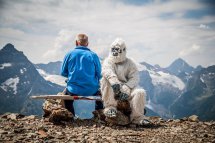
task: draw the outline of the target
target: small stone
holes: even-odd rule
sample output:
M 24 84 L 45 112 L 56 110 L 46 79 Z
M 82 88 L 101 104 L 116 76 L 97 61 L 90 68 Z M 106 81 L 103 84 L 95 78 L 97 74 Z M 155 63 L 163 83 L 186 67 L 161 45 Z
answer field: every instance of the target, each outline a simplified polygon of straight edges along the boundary
M 29 133 L 28 132 L 27 137 L 30 138 L 37 136 L 37 134 L 35 133 Z
M 87 140 L 89 139 L 89 136 L 86 136 L 84 137 L 86 141 Z
M 105 129 L 105 126 L 101 126 L 101 129 Z
M 14 128 L 14 133 L 21 133 L 25 130 L 22 128 L 16 128 L 15 130 Z
M 199 120 L 197 115 L 193 115 L 189 117 L 188 120 L 194 122 L 198 122 Z
M 8 134 L 8 132 L 1 129 L 0 130 L 0 134 Z
M 86 131 L 83 131 L 82 134 L 84 135 L 86 135 L 90 132 Z
M 176 119 L 176 120 L 173 121 L 177 123 L 181 122 L 181 120 L 180 119 Z
M 7 119 L 16 120 L 17 118 L 17 114 L 9 114 L 7 117 Z
M 7 117 L 7 119 L 15 120 L 25 117 L 24 115 L 15 113 L 11 113 L 13 114 L 8 114 Z
M 34 115 L 29 115 L 31 116 L 27 116 L 26 119 L 32 120 L 36 119 L 36 116 Z
M 186 117 L 184 117 L 180 120 L 187 121 L 189 119 Z
M 172 119 L 168 119 L 167 122 L 172 122 L 174 120 Z
M 62 132 L 56 132 L 56 134 L 61 135 L 63 135 Z
M 208 136 L 208 134 L 204 134 L 204 137 L 207 138 Z
M 42 139 L 43 138 L 44 138 L 48 136 L 48 135 L 44 130 L 40 129 L 38 132 L 38 133 Z
M 211 126 L 213 124 L 209 122 L 204 122 L 205 125 Z

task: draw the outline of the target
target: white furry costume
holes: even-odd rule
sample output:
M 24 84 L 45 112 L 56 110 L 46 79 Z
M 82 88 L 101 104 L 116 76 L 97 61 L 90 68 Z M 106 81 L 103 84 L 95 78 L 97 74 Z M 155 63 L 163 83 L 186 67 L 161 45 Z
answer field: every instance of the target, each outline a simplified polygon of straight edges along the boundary
M 145 97 L 146 95 L 145 90 L 141 89 L 136 89 L 137 86 L 139 81 L 139 77 L 137 68 L 134 62 L 130 59 L 126 57 L 126 46 L 123 40 L 118 38 L 111 45 L 111 51 L 108 58 L 104 60 L 102 68 L 102 73 L 101 86 L 102 100 L 103 98 L 105 108 L 104 113 L 111 109 L 112 109 L 116 110 L 117 102 L 114 97 L 114 93 L 112 88 L 111 86 L 115 84 L 120 84 L 120 91 L 129 95 L 129 101 L 132 111 L 130 118 L 133 123 L 139 124 L 144 118 Z

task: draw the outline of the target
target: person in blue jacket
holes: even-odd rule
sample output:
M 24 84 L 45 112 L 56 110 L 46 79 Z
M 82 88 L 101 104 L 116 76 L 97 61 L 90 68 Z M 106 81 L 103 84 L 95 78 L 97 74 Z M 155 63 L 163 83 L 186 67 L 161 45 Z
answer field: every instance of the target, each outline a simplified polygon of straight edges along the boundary
M 99 82 L 101 78 L 101 66 L 100 61 L 96 53 L 92 52 L 88 47 L 88 36 L 84 34 L 78 34 L 76 37 L 76 46 L 74 50 L 72 50 L 68 53 L 66 55 L 63 62 L 61 70 L 61 75 L 68 78 L 67 82 L 66 93 L 68 95 L 75 96 L 73 95 L 80 96 L 86 96 L 99 94 L 98 93 L 100 87 Z M 75 113 L 73 105 L 73 100 L 65 100 L 65 108 L 75 115 Z M 100 102 L 96 101 L 96 110 L 104 108 L 102 102 Z

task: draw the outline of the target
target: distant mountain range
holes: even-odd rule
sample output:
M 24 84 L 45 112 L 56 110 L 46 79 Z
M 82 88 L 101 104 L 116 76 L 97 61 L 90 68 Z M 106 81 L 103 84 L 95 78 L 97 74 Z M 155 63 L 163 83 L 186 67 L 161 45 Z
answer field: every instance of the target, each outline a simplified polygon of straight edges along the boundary
M 7 112 L 16 112 L 26 114 L 34 114 L 41 115 L 42 111 L 41 107 L 42 101 L 36 101 L 28 98 L 32 95 L 55 94 L 63 90 L 63 87 L 53 83 L 45 80 L 38 72 L 35 67 L 27 58 L 23 53 L 15 49 L 12 44 L 8 44 L 2 48 L 0 51 L 0 107 L 0 114 Z
M 185 116 L 189 116 L 196 113 L 202 120 L 215 120 L 215 105 L 213 103 L 215 96 L 215 66 L 211 66 L 207 68 L 204 68 L 200 65 L 195 68 L 191 66 L 185 61 L 180 58 L 174 61 L 171 65 L 165 68 L 156 65 L 154 66 L 145 62 L 137 63 L 138 69 L 139 69 L 140 79 L 139 86 L 145 89 L 147 93 L 147 115 L 158 115 L 164 118 L 181 118 Z M 29 95 L 49 94 L 60 92 L 65 85 L 65 78 L 60 75 L 61 61 L 53 62 L 46 64 L 37 64 L 33 65 L 23 54 L 23 53 L 16 50 L 11 44 L 7 44 L 0 52 L 0 71 L 1 75 L 0 82 L 0 98 L 5 100 L 0 100 L 0 107 L 1 111 L 12 111 L 12 106 L 6 106 L 8 102 L 16 104 L 14 99 L 14 95 L 19 95 L 20 98 L 15 99 L 25 103 L 19 107 L 20 111 L 28 113 L 26 106 L 29 107 L 29 103 L 39 106 L 39 103 L 31 103 L 37 101 L 28 100 Z M 30 84 L 25 85 L 20 84 L 29 81 Z M 26 91 L 20 94 L 20 89 L 24 90 Z M 38 109 L 42 107 L 41 106 L 36 108 Z

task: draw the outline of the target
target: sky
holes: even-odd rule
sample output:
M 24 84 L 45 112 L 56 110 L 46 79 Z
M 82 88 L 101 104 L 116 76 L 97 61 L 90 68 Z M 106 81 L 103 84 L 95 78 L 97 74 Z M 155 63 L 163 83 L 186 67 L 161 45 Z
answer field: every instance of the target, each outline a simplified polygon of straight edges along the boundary
M 205 67 L 215 64 L 215 1 L 211 0 L 0 0 L 0 49 L 4 47 L 7 43 L 12 43 L 16 49 L 23 51 L 30 61 L 34 63 L 45 63 L 62 60 L 67 52 L 75 48 L 75 36 L 79 33 L 84 33 L 88 35 L 89 39 L 89 48 L 96 53 L 102 58 L 106 58 L 109 53 L 109 49 L 112 42 L 119 37 L 125 40 L 127 51 L 127 56 L 138 62 L 146 62 L 153 65 L 158 64 L 163 67 L 168 67 L 176 58 L 182 58 L 188 63 L 193 66 L 201 65 Z

